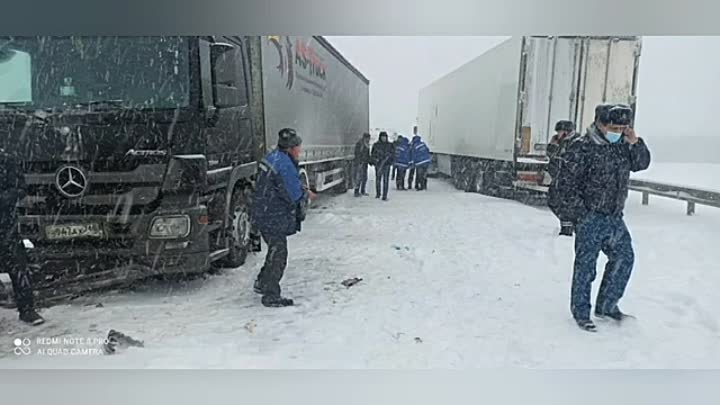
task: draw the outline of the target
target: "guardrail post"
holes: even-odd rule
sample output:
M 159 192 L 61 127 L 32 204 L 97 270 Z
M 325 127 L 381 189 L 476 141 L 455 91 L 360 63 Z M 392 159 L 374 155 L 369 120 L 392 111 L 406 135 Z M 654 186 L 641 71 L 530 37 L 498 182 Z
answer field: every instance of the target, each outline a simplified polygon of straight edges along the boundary
M 643 191 L 642 194 L 642 205 L 649 205 L 649 192 Z
M 695 213 L 695 203 L 693 202 L 688 202 L 687 205 L 687 215 L 690 216 L 694 215 Z

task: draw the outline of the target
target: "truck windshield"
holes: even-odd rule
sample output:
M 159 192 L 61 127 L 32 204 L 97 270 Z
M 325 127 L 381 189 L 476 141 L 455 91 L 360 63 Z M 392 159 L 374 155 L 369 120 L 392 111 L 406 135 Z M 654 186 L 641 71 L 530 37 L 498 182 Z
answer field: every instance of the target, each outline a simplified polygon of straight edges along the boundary
M 157 108 L 161 109 L 182 107 L 189 105 L 189 48 L 187 38 L 177 37 L 0 37 L 0 109 L 13 109 L 30 110 L 81 107 L 90 109 L 131 108 Z

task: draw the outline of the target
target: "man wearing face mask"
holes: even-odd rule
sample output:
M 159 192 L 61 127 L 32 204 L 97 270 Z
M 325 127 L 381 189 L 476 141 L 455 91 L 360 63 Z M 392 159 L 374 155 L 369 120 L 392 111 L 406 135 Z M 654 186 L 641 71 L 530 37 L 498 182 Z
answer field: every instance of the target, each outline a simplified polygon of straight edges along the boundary
M 572 142 L 562 155 L 564 164 L 555 181 L 556 196 L 548 203 L 561 221 L 573 224 L 576 231 L 574 271 L 571 292 L 571 312 L 579 327 L 588 331 L 595 331 L 596 327 L 590 317 L 592 283 L 596 276 L 597 260 L 601 251 L 609 258 L 597 297 L 594 315 L 620 321 L 626 317 L 618 306 L 629 280 L 634 264 L 634 254 L 631 237 L 623 217 L 624 204 L 628 196 L 630 173 L 647 169 L 651 160 L 651 155 L 643 139 L 638 137 L 631 125 L 633 111 L 625 104 L 598 108 L 598 116 L 585 135 Z

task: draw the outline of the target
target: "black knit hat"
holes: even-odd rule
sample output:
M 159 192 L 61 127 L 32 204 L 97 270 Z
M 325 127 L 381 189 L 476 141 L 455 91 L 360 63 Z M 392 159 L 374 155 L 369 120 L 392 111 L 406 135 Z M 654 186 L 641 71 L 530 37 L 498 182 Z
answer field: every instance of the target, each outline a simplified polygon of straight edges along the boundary
M 558 132 L 564 131 L 569 132 L 575 131 L 575 125 L 572 121 L 566 120 L 561 120 L 556 123 L 555 127 L 555 131 Z
M 301 145 L 302 141 L 301 137 L 297 134 L 295 130 L 291 128 L 284 128 L 279 131 L 278 136 L 278 147 L 282 149 L 289 149 Z
M 371 137 L 372 136 L 368 133 L 364 133 L 363 136 L 364 139 L 370 139 Z

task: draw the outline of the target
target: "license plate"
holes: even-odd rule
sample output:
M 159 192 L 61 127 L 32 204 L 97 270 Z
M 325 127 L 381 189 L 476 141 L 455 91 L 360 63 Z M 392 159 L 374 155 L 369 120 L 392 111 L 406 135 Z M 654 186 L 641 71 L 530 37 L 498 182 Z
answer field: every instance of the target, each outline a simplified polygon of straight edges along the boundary
M 95 223 L 96 224 L 58 225 L 51 225 L 46 227 L 46 232 L 48 239 L 53 240 L 73 239 L 80 238 L 98 238 L 103 237 L 104 233 L 100 225 Z

